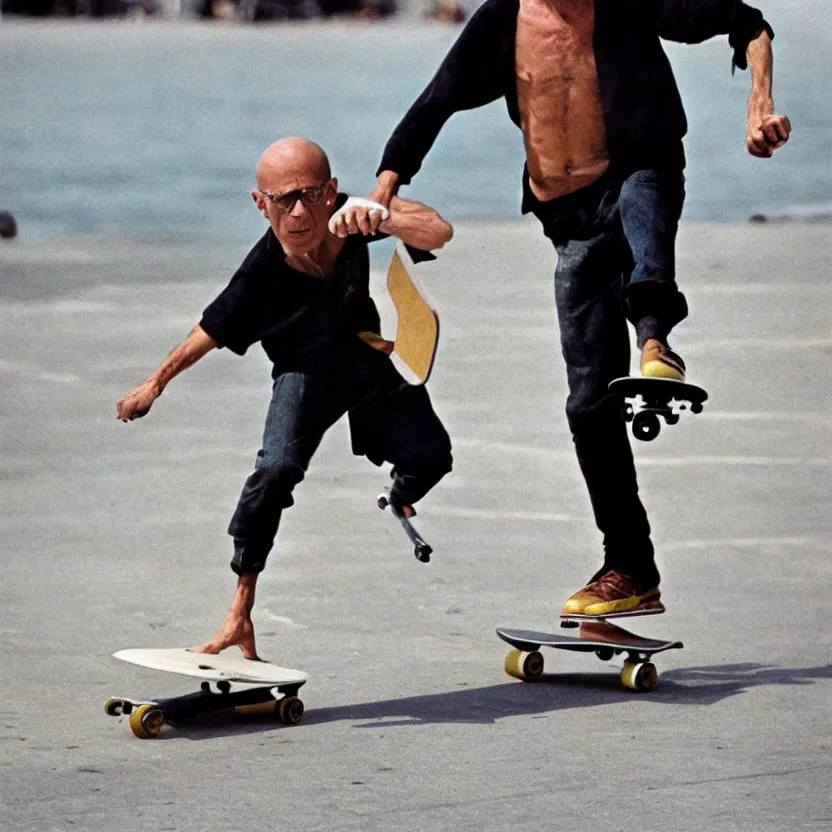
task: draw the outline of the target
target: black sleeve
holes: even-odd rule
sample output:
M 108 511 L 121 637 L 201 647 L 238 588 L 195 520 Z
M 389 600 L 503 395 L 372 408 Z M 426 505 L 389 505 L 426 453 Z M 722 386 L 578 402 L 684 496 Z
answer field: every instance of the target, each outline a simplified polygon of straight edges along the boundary
M 405 247 L 415 263 L 432 261 L 437 259 L 436 255 L 429 251 L 420 249 L 409 245 L 405 243 Z M 377 232 L 376 234 L 365 238 L 369 243 L 389 238 L 391 235 L 381 232 Z
M 506 95 L 506 76 L 513 76 L 513 65 L 508 74 L 504 65 L 513 52 L 513 28 L 510 16 L 516 17 L 516 3 L 504 0 L 488 0 L 476 11 L 443 61 L 432 80 L 410 108 L 387 142 L 377 173 L 390 169 L 399 175 L 399 184 L 407 185 L 420 168 L 423 160 L 432 146 L 445 122 L 456 112 L 485 105 Z
M 773 38 L 774 32 L 759 10 L 747 5 L 740 0 L 656 0 L 659 20 L 659 35 L 664 39 L 686 43 L 698 43 L 718 35 L 728 34 L 730 47 L 734 50 L 733 65 L 742 69 L 747 69 L 746 49 L 750 41 L 765 30 Z
M 258 307 L 256 288 L 258 273 L 266 240 L 265 236 L 251 251 L 226 287 L 204 310 L 200 325 L 217 343 L 218 347 L 226 347 L 239 355 L 244 355 L 250 345 L 260 339 L 261 332 L 256 324 Z

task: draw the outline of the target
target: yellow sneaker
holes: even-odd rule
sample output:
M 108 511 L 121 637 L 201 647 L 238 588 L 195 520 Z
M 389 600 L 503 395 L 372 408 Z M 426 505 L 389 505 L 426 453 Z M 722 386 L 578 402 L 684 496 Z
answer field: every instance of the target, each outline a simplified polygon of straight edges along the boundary
M 681 357 L 669 349 L 667 345 L 656 339 L 648 339 L 642 348 L 640 368 L 643 377 L 665 378 L 680 381 L 685 381 L 685 365 Z
M 580 590 L 569 598 L 564 605 L 561 616 L 577 616 L 598 617 L 627 614 L 632 615 L 664 612 L 664 607 L 660 600 L 660 592 L 658 586 L 642 591 L 635 584 L 628 576 L 616 570 L 610 570 L 603 575 Z

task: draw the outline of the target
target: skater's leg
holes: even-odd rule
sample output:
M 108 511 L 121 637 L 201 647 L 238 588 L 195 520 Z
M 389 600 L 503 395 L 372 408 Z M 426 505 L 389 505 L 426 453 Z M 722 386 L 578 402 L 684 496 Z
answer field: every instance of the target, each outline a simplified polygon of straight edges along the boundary
M 673 327 L 688 315 L 687 301 L 677 286 L 675 266 L 675 242 L 684 200 L 684 175 L 679 171 L 640 170 L 633 173 L 622 183 L 618 201 L 621 225 L 633 257 L 633 268 L 625 287 L 626 314 L 636 329 L 638 346 L 642 351 L 640 366 L 642 375 L 684 380 L 685 366 L 681 358 L 669 349 L 668 337 Z
M 325 432 L 347 410 L 347 402 L 336 386 L 324 376 L 290 371 L 277 377 L 265 424 L 262 447 L 257 456 L 254 471 L 246 481 L 229 527 L 229 532 L 234 538 L 235 551 L 231 566 L 237 574 L 262 571 L 274 542 L 282 512 L 293 504 L 293 490 L 302 480 Z

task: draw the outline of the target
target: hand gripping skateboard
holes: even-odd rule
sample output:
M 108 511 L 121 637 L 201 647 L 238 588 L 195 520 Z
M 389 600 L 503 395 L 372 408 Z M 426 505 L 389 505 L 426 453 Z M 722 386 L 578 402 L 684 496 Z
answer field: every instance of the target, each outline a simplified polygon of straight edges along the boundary
M 608 386 L 609 392 L 622 396 L 626 401 L 622 411 L 625 421 L 632 422 L 632 432 L 635 437 L 643 441 L 651 441 L 659 434 L 661 426 L 660 417 L 670 426 L 678 422 L 682 411 L 689 409 L 691 413 L 698 414 L 703 410 L 703 402 L 707 400 L 708 394 L 704 389 L 692 384 L 665 378 L 633 376 L 614 379 Z
M 200 691 L 171 698 L 145 699 L 109 698 L 105 703 L 105 712 L 111 716 L 127 715 L 132 732 L 139 738 L 151 738 L 158 735 L 166 723 L 184 721 L 202 713 L 231 709 L 243 712 L 272 713 L 283 724 L 289 725 L 298 723 L 304 712 L 303 702 L 297 697 L 298 689 L 309 679 L 306 673 L 260 661 L 244 659 L 240 656 L 193 653 L 183 648 L 168 649 L 125 649 L 114 654 L 115 658 L 144 667 L 202 679 Z
M 594 652 L 602 661 L 610 661 L 614 656 L 626 655 L 620 675 L 621 683 L 629 689 L 642 692 L 651 690 L 656 686 L 658 675 L 655 665 L 649 661 L 653 654 L 671 649 L 684 647 L 680 641 L 667 641 L 644 638 L 604 621 L 586 621 L 580 625 L 577 637 L 515 629 L 497 628 L 497 635 L 515 648 L 508 653 L 504 662 L 504 668 L 509 675 L 525 681 L 535 681 L 543 675 L 544 659 L 539 650 L 543 646 L 580 652 Z

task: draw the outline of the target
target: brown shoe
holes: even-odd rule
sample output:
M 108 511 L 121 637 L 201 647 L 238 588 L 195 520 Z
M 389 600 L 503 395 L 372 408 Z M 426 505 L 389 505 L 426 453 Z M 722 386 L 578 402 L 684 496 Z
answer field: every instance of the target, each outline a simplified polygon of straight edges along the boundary
M 561 613 L 562 617 L 578 616 L 585 617 L 598 617 L 655 613 L 664 612 L 664 607 L 660 600 L 660 592 L 658 586 L 645 590 L 640 590 L 628 576 L 617 570 L 610 570 L 603 575 L 580 590 L 568 599 Z
M 667 345 L 656 339 L 648 339 L 642 348 L 640 368 L 642 376 L 649 377 L 665 378 L 680 381 L 685 381 L 685 365 L 681 357 L 669 349 Z

